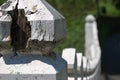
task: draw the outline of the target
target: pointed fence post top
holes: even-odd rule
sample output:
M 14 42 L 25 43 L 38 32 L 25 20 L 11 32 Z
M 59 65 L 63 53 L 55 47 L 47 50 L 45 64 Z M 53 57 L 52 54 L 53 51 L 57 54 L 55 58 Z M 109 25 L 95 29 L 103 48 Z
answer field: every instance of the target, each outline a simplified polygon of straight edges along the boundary
M 26 48 L 30 48 L 29 45 L 33 45 L 32 48 L 35 49 L 39 47 L 40 51 L 46 52 L 45 51 L 49 52 L 53 47 L 54 43 L 61 41 L 65 36 L 66 34 L 66 25 L 65 18 L 55 9 L 48 3 L 44 0 L 9 0 L 4 3 L 4 4 L 0 6 L 0 41 L 11 41 L 11 46 L 18 50 L 24 49 Z M 2 31 L 3 29 L 4 31 L 4 32 Z M 2 23 L 4 22 L 5 24 Z M 7 27 L 2 27 L 5 26 Z M 35 46 L 34 44 L 35 42 Z M 5 34 L 6 33 L 8 34 Z

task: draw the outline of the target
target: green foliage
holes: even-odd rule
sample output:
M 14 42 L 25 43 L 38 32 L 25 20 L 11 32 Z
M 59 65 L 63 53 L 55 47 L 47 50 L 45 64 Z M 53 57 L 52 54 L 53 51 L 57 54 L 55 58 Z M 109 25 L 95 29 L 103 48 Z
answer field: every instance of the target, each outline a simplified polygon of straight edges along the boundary
M 52 6 L 56 8 L 59 12 L 65 16 L 67 24 L 67 34 L 65 39 L 63 40 L 65 41 L 60 42 L 56 48 L 55 47 L 55 51 L 58 53 L 62 53 L 60 52 L 65 48 L 76 48 L 77 52 L 84 52 L 84 30 L 85 18 L 87 14 L 96 14 L 96 7 L 95 2 L 96 4 L 95 0 L 66 0 L 68 1 L 64 0 L 47 0 Z
M 116 0 L 112 1 L 114 0 L 110 0 L 108 1 L 102 0 L 101 2 L 100 0 L 99 7 L 101 10 L 102 8 L 103 6 L 106 10 L 106 13 L 104 14 L 102 14 L 102 11 L 100 11 L 100 14 L 105 16 L 111 16 L 116 17 L 114 16 L 119 16 L 120 12 L 120 9 L 119 11 L 116 7 L 116 5 L 118 1 Z
M 4 3 L 6 0 L 0 0 L 0 5 Z
M 99 37 L 101 44 L 102 46 L 102 44 L 106 38 L 110 36 L 110 35 L 119 34 L 120 34 L 119 30 L 120 30 L 119 28 L 118 28 L 120 24 L 119 25 L 120 19 L 119 20 L 120 14 L 120 9 L 117 8 L 116 4 L 120 4 L 119 1 L 120 0 L 100 0 L 99 5 L 99 11 L 100 9 L 99 14 L 100 14 L 97 19 L 98 19 L 97 23 L 98 22 L 99 36 Z

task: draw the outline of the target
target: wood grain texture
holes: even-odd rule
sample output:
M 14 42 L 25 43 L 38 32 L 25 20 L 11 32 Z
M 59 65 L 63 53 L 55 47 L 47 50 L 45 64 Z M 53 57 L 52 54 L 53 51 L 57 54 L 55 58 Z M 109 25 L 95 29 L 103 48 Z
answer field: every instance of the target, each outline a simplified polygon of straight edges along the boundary
M 65 18 L 55 9 L 48 3 L 44 0 L 8 0 L 7 2 L 0 6 L 0 19 L 1 23 L 0 25 L 6 20 L 6 23 L 10 23 L 6 30 L 10 30 L 9 31 L 7 35 L 12 40 L 9 40 L 10 44 L 14 48 L 10 50 L 11 46 L 9 49 L 9 51 L 5 52 L 7 51 L 2 51 L 2 53 L 10 53 L 14 50 L 21 53 L 40 54 L 46 54 L 51 53 L 53 49 L 57 42 L 61 41 L 65 36 L 66 34 L 66 29 Z M 2 43 L 5 36 L 1 31 L 2 36 L 0 34 L 0 38 L 1 37 L 4 37 L 0 39 L 1 43 Z M 6 25 L 3 25 L 1 26 L 0 27 L 1 30 L 2 28 L 2 26 L 4 26 Z M 4 50 L 4 49 L 3 45 L 1 49 L 2 49 Z M 4 30 L 5 28 L 5 27 L 3 28 Z

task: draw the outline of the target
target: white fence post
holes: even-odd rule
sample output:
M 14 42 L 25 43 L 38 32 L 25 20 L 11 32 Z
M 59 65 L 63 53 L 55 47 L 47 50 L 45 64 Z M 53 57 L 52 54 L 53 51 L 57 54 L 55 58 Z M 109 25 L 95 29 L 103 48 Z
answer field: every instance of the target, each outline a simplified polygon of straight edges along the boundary
M 44 0 L 8 0 L 7 2 L 0 6 L 0 54 L 4 55 L 0 58 L 0 80 L 67 80 L 67 64 L 65 60 L 53 52 L 52 51 L 55 44 L 64 38 L 66 34 L 65 18 L 49 4 Z M 23 50 L 23 47 L 22 40 L 26 44 Z M 7 37 L 11 37 L 8 40 L 7 39 L 6 41 Z M 13 53 L 12 54 L 12 55 L 9 54 Z
M 68 69 L 68 73 L 75 73 L 75 69 L 77 64 L 76 57 L 76 49 L 72 48 L 68 48 L 70 49 L 64 49 L 62 53 L 62 58 L 66 60 L 67 61 Z
M 92 15 L 88 15 L 85 20 L 86 20 L 85 27 L 85 55 L 88 59 L 93 58 L 95 54 L 91 53 L 91 46 L 95 45 L 99 45 L 98 35 L 97 26 L 96 20 L 94 16 Z
M 77 74 L 74 73 L 74 75 L 77 75 L 77 79 L 75 78 L 68 78 L 68 80 L 100 80 L 100 65 L 101 59 L 100 61 L 101 56 L 101 52 L 98 38 L 97 27 L 96 21 L 94 17 L 95 16 L 89 15 L 86 17 L 85 30 L 85 56 L 82 56 L 82 52 L 80 55 L 80 53 L 76 53 L 77 54 L 76 61 L 77 64 L 75 64 L 74 60 L 75 62 L 75 49 L 68 48 L 68 49 L 63 50 L 63 56 L 65 57 L 63 57 L 67 62 L 67 63 L 69 67 L 70 63 L 73 65 L 77 65 Z M 72 68 L 74 70 L 75 70 L 73 66 Z M 68 66 L 68 70 L 70 69 Z M 66 55 L 67 57 L 64 56 Z M 72 60 L 74 61 L 71 61 Z
M 93 15 L 89 15 L 86 17 L 85 32 L 85 57 L 87 57 L 89 66 L 88 69 L 89 67 L 89 71 L 91 75 L 91 76 L 88 77 L 89 80 L 99 80 L 100 78 L 100 65 L 101 59 L 100 61 L 101 57 L 101 52 L 99 43 L 98 36 L 97 25 L 95 17 Z

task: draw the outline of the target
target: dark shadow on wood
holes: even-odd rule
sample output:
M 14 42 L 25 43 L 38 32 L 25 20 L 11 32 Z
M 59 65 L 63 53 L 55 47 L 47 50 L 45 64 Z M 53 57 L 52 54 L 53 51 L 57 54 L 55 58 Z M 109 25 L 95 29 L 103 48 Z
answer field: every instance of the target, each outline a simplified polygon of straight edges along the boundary
M 18 4 L 17 2 L 15 9 L 12 11 L 8 12 L 11 16 L 12 20 L 11 27 L 11 36 L 10 34 L 11 38 L 11 45 L 13 46 L 14 50 L 18 50 L 25 49 L 28 45 L 29 39 L 31 36 L 31 28 L 30 23 L 31 22 L 27 21 L 27 16 L 26 18 L 24 9 L 19 9 L 18 11 Z

